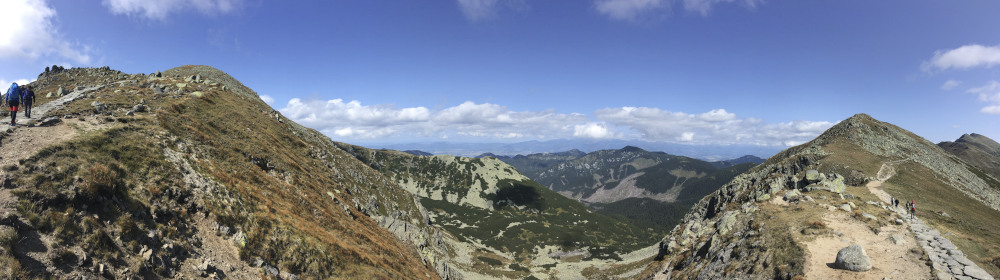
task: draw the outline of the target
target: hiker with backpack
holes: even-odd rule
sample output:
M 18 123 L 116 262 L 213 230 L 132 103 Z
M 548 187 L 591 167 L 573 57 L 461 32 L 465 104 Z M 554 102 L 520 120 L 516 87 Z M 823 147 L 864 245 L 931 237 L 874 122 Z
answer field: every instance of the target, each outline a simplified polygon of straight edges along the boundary
M 26 117 L 31 119 L 31 112 L 32 106 L 35 100 L 35 95 L 32 86 L 25 86 L 26 89 L 23 92 L 22 97 L 22 101 Z
M 914 217 L 916 209 L 915 202 L 915 200 L 912 200 L 910 204 L 910 206 L 911 220 Z
M 10 108 L 11 120 L 11 126 L 16 126 L 16 115 L 21 98 L 21 92 L 20 88 L 16 83 L 12 83 L 8 90 L 4 99 L 5 103 Z

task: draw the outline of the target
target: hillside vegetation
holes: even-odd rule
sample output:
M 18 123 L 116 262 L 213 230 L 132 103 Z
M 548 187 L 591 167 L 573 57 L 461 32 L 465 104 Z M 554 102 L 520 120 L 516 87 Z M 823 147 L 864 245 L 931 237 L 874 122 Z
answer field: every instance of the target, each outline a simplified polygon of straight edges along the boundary
M 466 270 L 496 277 L 544 277 L 548 275 L 561 275 L 562 265 L 583 261 L 594 260 L 594 273 L 609 268 L 607 264 L 623 260 L 623 255 L 647 247 L 656 242 L 656 233 L 653 229 L 637 227 L 629 223 L 589 211 L 584 205 L 549 190 L 519 173 L 511 166 L 495 158 L 465 158 L 441 155 L 435 156 L 419 156 L 407 153 L 387 150 L 374 150 L 346 144 L 337 144 L 364 162 L 391 178 L 407 190 L 421 197 L 420 202 L 427 208 L 431 223 L 442 227 L 463 243 L 477 245 L 470 248 L 472 258 L 460 266 Z
M 423 258 L 429 251 L 379 225 L 376 219 L 422 217 L 411 195 L 389 183 L 384 177 L 333 146 L 325 136 L 287 121 L 234 79 L 210 66 L 184 66 L 157 74 L 126 74 L 105 68 L 44 72 L 34 84 L 40 93 L 93 85 L 100 88 L 50 114 L 101 124 L 68 141 L 45 148 L 29 158 L 3 168 L 5 178 L 13 178 L 10 192 L 17 197 L 17 209 L 0 223 L 15 229 L 13 236 L 5 237 L 3 262 L 8 276 L 57 277 L 82 276 L 190 278 L 194 275 L 245 273 L 243 277 L 366 278 L 437 278 L 448 269 Z M 214 252 L 231 247 L 236 259 L 224 263 Z M 10 245 L 11 240 L 29 241 L 38 245 Z M 205 249 L 218 236 L 227 241 Z M 420 233 L 430 239 L 434 231 L 428 228 Z M 244 267 L 245 271 L 226 270 L 230 267 Z M 49 254 L 30 253 L 40 248 Z M 134 110 L 141 103 L 145 110 Z

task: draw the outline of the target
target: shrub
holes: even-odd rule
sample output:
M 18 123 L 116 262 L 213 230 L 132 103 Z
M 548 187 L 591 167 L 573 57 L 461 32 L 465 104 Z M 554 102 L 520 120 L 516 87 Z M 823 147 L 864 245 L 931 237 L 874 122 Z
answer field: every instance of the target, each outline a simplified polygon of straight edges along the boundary
M 0 255 L 0 279 L 23 279 L 27 276 L 21 269 L 20 263 L 13 256 L 7 255 Z
M 91 197 L 95 197 L 102 193 L 114 193 L 121 180 L 119 173 L 110 167 L 101 163 L 97 163 L 87 169 L 86 173 L 83 179 L 83 189 L 86 194 Z
M 17 243 L 19 236 L 16 230 L 10 227 L 3 227 L 3 229 L 0 229 L 0 248 L 6 249 L 6 251 L 12 251 L 13 245 Z
M 809 227 L 809 228 L 816 229 L 823 229 L 827 228 L 827 226 L 825 222 L 821 220 L 812 220 L 807 223 Z

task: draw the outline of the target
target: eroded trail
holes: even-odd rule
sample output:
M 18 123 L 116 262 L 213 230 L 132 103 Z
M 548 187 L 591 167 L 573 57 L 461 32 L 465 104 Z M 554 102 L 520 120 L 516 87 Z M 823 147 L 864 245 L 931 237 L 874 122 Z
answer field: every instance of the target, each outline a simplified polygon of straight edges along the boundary
M 902 225 L 893 224 L 881 227 L 878 233 L 873 232 L 864 224 L 842 211 L 834 210 L 823 215 L 823 221 L 836 233 L 832 236 L 822 236 L 805 243 L 808 252 L 805 269 L 807 279 L 881 279 L 885 277 L 891 279 L 993 279 L 990 275 L 966 258 L 964 254 L 938 232 L 928 227 L 918 218 L 902 219 Z M 866 272 L 853 272 L 834 268 L 833 264 L 838 250 L 852 244 L 860 244 L 872 260 L 873 269 Z M 880 199 L 887 206 L 891 200 L 891 196 L 882 187 L 883 182 L 895 175 L 895 165 L 907 160 L 883 163 L 874 181 L 870 181 L 866 186 L 869 191 Z M 901 217 L 905 217 L 907 211 L 902 207 L 887 207 Z M 925 255 L 930 259 L 930 265 L 923 259 Z
M 886 277 L 890 279 L 926 279 L 931 275 L 931 271 L 920 259 L 922 255 L 918 248 L 917 241 L 905 226 L 893 225 L 882 227 L 879 233 L 875 233 L 864 224 L 852 217 L 847 213 L 839 210 L 835 210 L 823 216 L 823 220 L 835 234 L 818 237 L 814 240 L 806 243 L 808 254 L 806 259 L 805 272 L 807 279 L 882 279 Z M 872 270 L 864 272 L 856 272 L 834 268 L 834 261 L 839 250 L 853 244 L 859 244 L 864 248 L 872 263 Z M 895 236 L 904 240 L 901 244 L 894 243 L 890 238 Z
M 905 224 L 901 225 L 892 224 L 881 227 L 876 234 L 865 224 L 838 208 L 825 213 L 822 219 L 834 234 L 822 236 L 805 243 L 807 254 L 805 272 L 807 279 L 926 279 L 932 276 L 932 271 L 921 258 L 923 254 L 916 239 Z M 853 244 L 861 245 L 871 259 L 873 269 L 865 272 L 856 272 L 835 268 L 834 261 L 839 250 Z M 880 199 L 887 206 L 892 198 L 882 187 L 882 182 L 896 174 L 893 165 L 903 161 L 896 161 L 883 164 L 874 181 L 870 181 L 866 186 L 869 191 Z

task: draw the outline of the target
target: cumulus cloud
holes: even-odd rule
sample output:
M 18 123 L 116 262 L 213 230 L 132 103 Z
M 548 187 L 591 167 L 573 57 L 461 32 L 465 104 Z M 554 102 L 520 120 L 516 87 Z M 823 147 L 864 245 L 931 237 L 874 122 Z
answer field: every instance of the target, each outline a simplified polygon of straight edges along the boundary
M 1000 114 L 1000 82 L 995 81 L 991 81 L 984 86 L 973 88 L 966 91 L 969 93 L 977 94 L 980 102 L 989 104 L 981 109 L 980 112 L 988 114 Z
M 577 137 L 597 139 L 612 138 L 610 137 L 616 136 L 610 131 L 605 123 L 591 122 L 587 122 L 589 123 L 574 125 L 574 131 L 573 136 Z
M 834 123 L 822 121 L 794 121 L 785 123 L 769 124 L 755 118 L 739 118 L 723 109 L 718 109 L 699 114 L 666 111 L 657 108 L 639 107 L 604 108 L 595 112 L 595 117 L 616 126 L 625 127 L 637 133 L 640 138 L 650 141 L 666 141 L 707 144 L 747 144 L 772 146 L 804 142 L 812 139 L 833 125 Z
M 984 67 L 988 68 L 1000 64 L 1000 45 L 994 46 L 986 46 L 975 44 L 958 47 L 960 48 L 944 51 L 936 51 L 933 57 L 922 65 L 923 70 L 927 71 L 934 70 L 962 69 L 966 69 L 978 67 Z
M 187 9 L 193 9 L 203 14 L 209 15 L 218 14 L 227 14 L 238 10 L 243 7 L 245 0 L 158 0 L 154 1 L 146 0 L 103 0 L 102 2 L 112 13 L 132 16 L 136 16 L 154 20 L 164 20 L 172 13 L 178 12 Z
M 721 3 L 743 2 L 748 8 L 755 8 L 758 4 L 763 3 L 763 0 L 596 0 L 594 5 L 596 10 L 600 13 L 613 19 L 618 20 L 634 21 L 645 16 L 668 12 L 674 2 L 680 2 L 686 11 L 696 13 L 706 17 L 714 6 Z
M 48 6 L 44 0 L 6 0 L 0 2 L 0 11 L 4 11 L 4 20 L 0 27 L 0 58 L 16 58 L 30 60 L 36 60 L 40 58 L 47 58 L 55 60 L 67 60 L 73 63 L 86 65 L 91 62 L 88 47 L 70 43 L 64 39 L 53 22 L 57 15 L 56 11 Z
M 453 106 L 434 110 L 423 107 L 411 107 L 401 108 L 390 105 L 366 105 L 359 101 L 329 100 L 308 100 L 293 98 L 280 111 L 290 119 L 342 140 L 389 139 L 412 141 L 416 139 L 459 139 L 481 141 L 495 141 L 499 139 L 530 140 L 546 140 L 575 138 L 598 139 L 641 139 L 646 141 L 697 144 L 732 144 L 778 146 L 799 144 L 810 140 L 832 126 L 831 122 L 802 120 L 783 123 L 768 123 L 756 118 L 742 118 L 724 109 L 717 109 L 701 113 L 673 112 L 656 108 L 642 107 L 622 107 L 601 109 L 590 115 L 575 113 L 556 113 L 551 110 L 533 111 L 514 111 L 500 104 L 466 102 Z
M 471 21 L 480 21 L 494 18 L 501 10 L 522 10 L 525 6 L 524 2 L 520 0 L 457 0 L 459 8 L 467 19 Z
M 292 98 L 281 112 L 293 120 L 326 133 L 342 137 L 365 139 L 385 137 L 416 137 L 445 139 L 458 137 L 475 138 L 546 139 L 571 136 L 575 124 L 585 122 L 588 118 L 581 114 L 561 114 L 550 111 L 530 112 L 531 111 L 517 112 L 496 104 L 467 102 L 454 106 L 438 110 L 431 110 L 425 107 L 396 108 L 390 105 L 364 105 L 357 101 L 344 102 L 341 98 L 327 101 Z
M 940 88 L 943 90 L 951 90 L 961 85 L 962 83 L 963 82 L 952 79 L 950 79 L 943 84 L 942 84 Z

